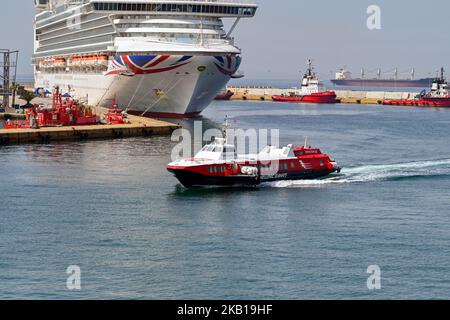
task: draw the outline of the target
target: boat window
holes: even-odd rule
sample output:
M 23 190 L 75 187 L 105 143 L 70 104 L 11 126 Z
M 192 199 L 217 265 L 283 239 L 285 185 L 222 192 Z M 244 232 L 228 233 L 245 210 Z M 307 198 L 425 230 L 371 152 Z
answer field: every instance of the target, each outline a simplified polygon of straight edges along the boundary
M 213 167 L 211 166 L 208 168 L 209 172 L 209 173 L 213 173 Z
M 291 168 L 294 169 L 296 167 L 295 162 L 291 162 Z
M 214 152 L 222 152 L 223 149 L 222 146 L 217 146 L 214 148 Z

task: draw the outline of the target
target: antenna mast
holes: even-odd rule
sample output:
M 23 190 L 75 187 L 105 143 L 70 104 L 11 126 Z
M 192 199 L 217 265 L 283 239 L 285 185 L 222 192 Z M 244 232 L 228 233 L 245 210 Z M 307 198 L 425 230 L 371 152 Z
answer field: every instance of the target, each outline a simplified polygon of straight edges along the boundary
M 0 49 L 0 82 L 1 80 L 0 94 L 3 98 L 2 107 L 5 108 L 9 107 L 10 101 L 10 97 L 13 96 L 13 101 L 14 103 L 16 89 L 11 87 L 11 85 L 16 85 L 17 71 L 17 66 L 19 51 L 11 51 L 7 49 Z

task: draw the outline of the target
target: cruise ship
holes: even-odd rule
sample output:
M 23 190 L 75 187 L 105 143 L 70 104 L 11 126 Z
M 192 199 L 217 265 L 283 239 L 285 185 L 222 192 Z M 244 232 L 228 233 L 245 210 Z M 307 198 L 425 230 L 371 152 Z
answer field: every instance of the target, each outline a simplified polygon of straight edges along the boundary
M 131 114 L 177 118 L 197 116 L 207 107 L 232 77 L 240 77 L 241 49 L 234 44 L 233 33 L 241 19 L 255 17 L 258 5 L 252 0 L 35 0 L 36 13 L 35 20 L 35 46 L 33 58 L 35 69 L 35 87 L 44 90 L 51 90 L 56 87 L 66 93 L 91 105 L 107 107 L 114 101 Z M 223 18 L 232 18 L 229 30 L 225 30 Z

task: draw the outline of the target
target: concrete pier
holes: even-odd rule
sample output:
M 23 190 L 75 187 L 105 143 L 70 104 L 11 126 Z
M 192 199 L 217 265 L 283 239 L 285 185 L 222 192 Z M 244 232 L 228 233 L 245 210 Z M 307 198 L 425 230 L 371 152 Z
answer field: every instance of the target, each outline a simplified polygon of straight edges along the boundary
M 377 91 L 366 91 L 344 90 L 333 90 L 336 92 L 338 103 L 365 104 L 381 104 L 385 100 L 397 99 L 412 100 L 420 93 L 418 92 L 399 92 Z M 272 101 L 272 96 L 277 95 L 288 95 L 295 90 L 294 88 L 283 89 L 268 87 L 228 87 L 227 89 L 235 93 L 230 99 L 235 100 L 268 101 Z
M 117 125 L 103 125 L 81 126 L 53 127 L 46 127 L 38 129 L 0 129 L 0 146 L 5 145 L 27 143 L 47 143 L 57 141 L 71 141 L 97 139 L 108 139 L 145 136 L 169 135 L 181 126 L 170 123 L 152 119 L 134 116 L 128 116 L 129 123 Z

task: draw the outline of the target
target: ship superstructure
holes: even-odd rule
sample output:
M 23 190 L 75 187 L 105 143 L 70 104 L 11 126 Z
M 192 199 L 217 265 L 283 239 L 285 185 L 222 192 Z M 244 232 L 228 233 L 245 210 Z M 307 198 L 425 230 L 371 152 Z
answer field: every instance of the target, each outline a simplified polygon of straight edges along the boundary
M 237 75 L 241 60 L 241 51 L 234 43 L 232 34 L 241 19 L 255 16 L 257 5 L 251 0 L 82 0 L 36 0 L 35 39 L 35 52 L 33 57 L 36 87 L 49 90 L 57 86 L 76 98 L 85 99 L 92 105 L 109 105 L 114 99 L 131 113 L 176 117 L 195 116 L 203 111 L 233 76 Z M 223 18 L 234 18 L 234 23 L 228 32 L 224 29 Z

